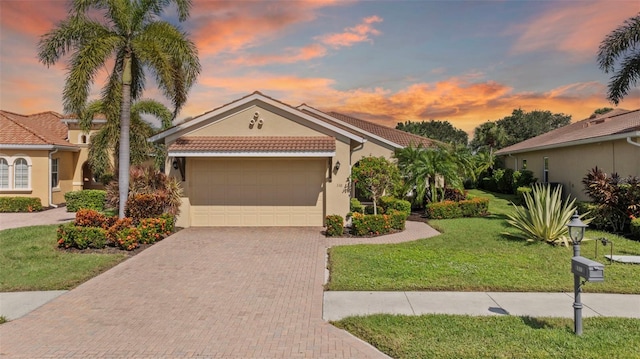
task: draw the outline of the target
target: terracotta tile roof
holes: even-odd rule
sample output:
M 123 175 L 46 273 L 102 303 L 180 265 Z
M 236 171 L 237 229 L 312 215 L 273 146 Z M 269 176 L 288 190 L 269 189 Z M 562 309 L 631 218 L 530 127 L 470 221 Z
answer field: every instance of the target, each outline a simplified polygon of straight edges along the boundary
M 404 147 L 406 147 L 412 144 L 415 146 L 421 144 L 426 147 L 431 147 L 436 145 L 439 142 L 428 138 L 416 135 L 374 123 L 335 112 L 329 112 L 328 114 L 338 120 L 361 129 L 365 131 Z M 338 125 L 333 121 L 327 121 L 325 118 L 325 121 L 330 122 L 335 125 Z M 354 131 L 346 128 L 344 128 L 352 132 Z
M 0 128 L 3 128 L 0 132 L 0 144 L 15 145 L 52 145 L 74 147 L 76 146 L 67 141 L 67 128 L 65 124 L 61 122 L 63 116 L 54 112 L 46 112 L 29 115 L 22 115 L 14 113 L 8 111 L 0 110 Z
M 237 136 L 186 136 L 178 139 L 169 146 L 169 151 L 176 152 L 332 152 L 336 150 L 335 141 L 333 137 L 324 136 L 304 137 L 291 137 Z
M 534 150 L 551 146 L 555 147 L 559 147 L 564 145 L 569 146 L 572 142 L 593 139 L 595 140 L 601 137 L 640 131 L 640 109 L 631 111 L 621 110 L 614 110 L 608 113 L 592 118 L 585 119 L 513 145 L 502 149 L 496 152 L 497 155 Z

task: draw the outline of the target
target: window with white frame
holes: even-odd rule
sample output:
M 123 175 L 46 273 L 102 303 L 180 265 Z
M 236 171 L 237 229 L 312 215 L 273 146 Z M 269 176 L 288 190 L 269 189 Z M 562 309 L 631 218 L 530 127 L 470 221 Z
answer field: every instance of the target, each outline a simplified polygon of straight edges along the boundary
M 51 187 L 53 188 L 57 188 L 59 183 L 58 166 L 59 168 L 59 159 L 52 159 L 51 162 Z
M 9 165 L 7 160 L 3 158 L 0 158 L 0 189 L 8 189 L 9 187 Z
M 17 158 L 14 163 L 14 189 L 25 189 L 29 188 L 29 167 L 27 161 L 23 158 Z

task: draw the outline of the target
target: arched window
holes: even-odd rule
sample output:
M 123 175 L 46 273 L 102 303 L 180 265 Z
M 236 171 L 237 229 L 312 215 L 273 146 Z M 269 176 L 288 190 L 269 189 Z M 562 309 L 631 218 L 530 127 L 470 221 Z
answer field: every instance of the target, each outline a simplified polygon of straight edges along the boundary
M 7 160 L 3 158 L 0 158 L 0 189 L 8 189 L 9 187 L 9 166 Z
M 28 165 L 27 161 L 23 158 L 17 158 L 14 163 L 14 188 L 19 189 L 25 189 L 29 188 L 29 172 Z

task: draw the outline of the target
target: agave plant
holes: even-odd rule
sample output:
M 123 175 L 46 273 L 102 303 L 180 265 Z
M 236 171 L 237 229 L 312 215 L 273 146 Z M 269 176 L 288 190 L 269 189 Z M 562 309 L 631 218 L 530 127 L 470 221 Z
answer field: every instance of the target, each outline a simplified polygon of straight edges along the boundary
M 561 194 L 562 190 L 561 185 L 552 190 L 549 185 L 543 184 L 534 184 L 531 192 L 524 194 L 526 208 L 519 207 L 514 204 L 515 213 L 507 215 L 507 222 L 522 232 L 517 234 L 508 234 L 530 241 L 543 241 L 550 244 L 556 244 L 560 243 L 565 246 L 569 244 L 567 224 L 573 214 L 576 210 L 575 199 L 568 199 L 563 201 Z M 583 222 L 588 224 L 591 219 L 584 219 L 585 214 L 579 216 Z

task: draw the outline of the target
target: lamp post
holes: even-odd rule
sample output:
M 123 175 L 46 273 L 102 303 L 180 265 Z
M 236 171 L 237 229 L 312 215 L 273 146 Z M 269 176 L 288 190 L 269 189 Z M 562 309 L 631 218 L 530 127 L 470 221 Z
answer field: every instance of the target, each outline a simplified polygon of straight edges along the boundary
M 585 230 L 588 226 L 581 221 L 577 211 L 575 211 L 567 225 L 570 239 L 571 239 L 573 246 L 573 258 L 580 256 L 580 244 L 584 236 Z M 580 291 L 581 293 L 580 276 L 574 273 L 574 301 L 573 305 L 574 311 L 574 331 L 576 335 L 582 335 L 582 310 L 583 306 L 581 302 Z

